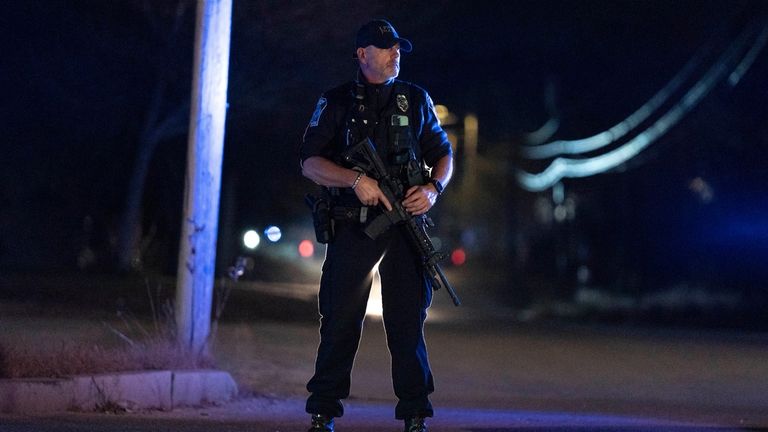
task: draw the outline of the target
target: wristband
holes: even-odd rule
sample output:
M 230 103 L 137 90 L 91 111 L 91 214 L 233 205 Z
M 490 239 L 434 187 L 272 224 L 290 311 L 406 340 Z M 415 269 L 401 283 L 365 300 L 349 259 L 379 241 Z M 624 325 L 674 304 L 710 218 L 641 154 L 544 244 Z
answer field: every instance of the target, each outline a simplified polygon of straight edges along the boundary
M 364 174 L 363 172 L 359 172 L 351 187 L 353 190 L 357 187 L 361 179 Z

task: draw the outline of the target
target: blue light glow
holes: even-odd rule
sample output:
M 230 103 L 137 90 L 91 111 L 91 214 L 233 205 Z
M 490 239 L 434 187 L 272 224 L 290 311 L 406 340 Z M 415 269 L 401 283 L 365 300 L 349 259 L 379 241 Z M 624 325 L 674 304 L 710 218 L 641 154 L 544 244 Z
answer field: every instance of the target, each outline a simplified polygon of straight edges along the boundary
M 282 236 L 282 233 L 279 227 L 275 226 L 269 226 L 264 230 L 264 234 L 270 242 L 276 242 L 280 240 Z
M 768 249 L 768 213 L 765 209 L 751 212 L 745 210 L 739 213 L 728 213 L 712 221 L 710 225 L 703 230 L 703 234 L 700 240 L 706 242 L 712 242 L 720 246 L 737 247 L 745 247 L 753 249 L 756 247 L 763 250 Z

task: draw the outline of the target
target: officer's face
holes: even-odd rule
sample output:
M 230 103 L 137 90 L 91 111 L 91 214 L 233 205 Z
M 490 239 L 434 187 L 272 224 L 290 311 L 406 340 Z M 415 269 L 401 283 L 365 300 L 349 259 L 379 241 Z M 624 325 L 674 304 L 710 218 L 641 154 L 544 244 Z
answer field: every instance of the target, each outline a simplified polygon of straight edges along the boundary
M 370 83 L 382 83 L 398 76 L 400 68 L 399 64 L 400 56 L 400 44 L 396 43 L 395 45 L 387 49 L 378 48 L 372 45 L 358 50 L 358 58 L 360 59 L 361 69 Z

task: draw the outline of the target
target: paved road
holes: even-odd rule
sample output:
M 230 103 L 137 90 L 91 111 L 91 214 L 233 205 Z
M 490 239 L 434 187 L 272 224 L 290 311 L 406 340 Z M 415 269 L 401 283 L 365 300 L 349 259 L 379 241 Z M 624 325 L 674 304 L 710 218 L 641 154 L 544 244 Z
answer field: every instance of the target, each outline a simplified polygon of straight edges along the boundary
M 18 417 L 0 417 L 0 432 L 174 432 L 178 431 L 193 432 L 241 432 L 291 432 L 305 431 L 307 427 L 306 419 L 295 417 L 295 410 L 301 407 L 294 401 L 282 401 L 278 406 L 264 407 L 265 400 L 249 399 L 235 403 L 242 411 L 239 415 L 223 414 L 216 409 L 199 409 L 179 413 L 127 414 L 116 415 L 96 414 L 70 414 L 47 417 L 24 418 Z M 448 432 L 526 432 L 530 431 L 585 432 L 609 431 L 614 432 L 676 431 L 683 432 L 744 431 L 768 430 L 754 427 L 723 426 L 695 423 L 660 421 L 652 419 L 601 415 L 581 415 L 570 413 L 548 413 L 525 411 L 511 411 L 468 409 L 443 409 L 442 416 L 430 423 L 430 430 Z M 350 404 L 347 416 L 337 421 L 337 431 L 373 432 L 396 431 L 403 429 L 399 423 L 391 419 L 382 406 Z
M 307 427 L 306 416 L 296 416 L 304 402 L 297 399 L 272 400 L 261 398 L 247 398 L 224 407 L 203 408 L 180 410 L 172 413 L 104 414 L 69 414 L 45 417 L 26 418 L 17 416 L 1 418 L 0 432 L 68 432 L 72 431 L 105 432 L 167 432 L 178 431 L 195 432 L 199 431 L 238 432 L 242 431 L 281 432 L 305 431 Z M 440 417 L 429 423 L 432 431 L 456 432 L 595 431 L 674 431 L 687 432 L 760 430 L 754 428 L 726 427 L 700 423 L 667 421 L 638 417 L 547 412 L 443 408 Z M 367 402 L 355 402 L 348 404 L 346 417 L 337 420 L 337 431 L 377 432 L 402 430 L 400 424 L 391 418 L 389 410 L 384 405 Z
M 468 304 L 466 308 L 454 309 L 438 296 L 426 328 L 437 389 L 433 399 L 437 416 L 431 423 L 433 431 L 497 432 L 522 431 L 768 430 L 768 334 L 656 330 L 634 328 L 545 323 L 523 324 L 505 319 L 505 312 Z M 88 414 L 72 413 L 50 417 L 0 416 L 0 431 L 304 431 L 308 419 L 303 411 L 304 385 L 311 374 L 318 332 L 313 321 L 295 318 L 290 308 L 266 317 L 243 317 L 220 324 L 215 347 L 220 368 L 230 371 L 241 387 L 242 399 L 226 406 L 178 410 L 170 413 Z M 355 366 L 352 391 L 345 417 L 336 422 L 340 431 L 397 431 L 402 427 L 392 418 L 394 402 L 389 373 L 390 365 L 381 322 L 371 319 L 366 326 Z M 5 307 L 0 309 L 1 339 L 32 339 L 53 346 L 56 340 L 98 341 L 115 337 L 100 322 L 77 314 L 29 316 L 23 307 Z

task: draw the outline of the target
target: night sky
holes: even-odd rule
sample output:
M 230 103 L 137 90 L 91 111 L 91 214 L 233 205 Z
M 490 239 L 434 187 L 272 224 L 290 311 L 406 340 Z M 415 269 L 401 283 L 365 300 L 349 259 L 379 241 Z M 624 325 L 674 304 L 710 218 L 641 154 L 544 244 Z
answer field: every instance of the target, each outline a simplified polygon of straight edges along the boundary
M 232 240 L 247 226 L 310 224 L 301 196 L 313 186 L 299 175 L 296 148 L 320 93 L 354 77 L 355 63 L 351 58 L 355 30 L 369 18 L 386 17 L 415 45 L 412 53 L 402 55 L 400 78 L 424 86 L 435 100 L 459 116 L 476 113 L 480 127 L 479 156 L 492 168 L 480 176 L 482 205 L 463 219 L 453 216 L 449 201 L 435 208 L 436 219 L 444 221 L 454 245 L 471 249 L 477 266 L 483 260 L 514 270 L 522 280 L 561 268 L 561 277 L 572 282 L 579 267 L 589 266 L 593 284 L 620 291 L 686 284 L 716 291 L 738 290 L 757 296 L 766 274 L 763 263 L 768 256 L 768 201 L 765 149 L 768 145 L 768 53 L 763 49 L 735 87 L 721 81 L 672 129 L 633 160 L 597 177 L 564 180 L 566 195 L 576 203 L 576 216 L 563 225 L 537 219 L 535 206 L 552 201 L 552 192 L 524 192 L 515 182 L 514 169 L 541 170 L 547 163 L 526 161 L 517 154 L 524 134 L 540 127 L 550 116 L 544 94 L 551 88 L 560 125 L 552 139 L 575 139 L 599 133 L 626 118 L 665 85 L 698 51 L 703 64 L 693 75 L 699 78 L 746 28 L 768 26 L 766 1 L 454 1 L 300 2 L 234 0 L 220 237 Z M 194 2 L 123 0 L 34 0 L 8 3 L 0 20 L 3 152 L 0 161 L 0 268 L 3 272 L 113 270 L 116 240 L 141 142 L 155 141 L 146 173 L 141 232 L 151 240 L 146 260 L 151 271 L 167 273 L 175 270 L 184 175 L 195 16 Z M 703 199 L 693 180 L 703 179 L 713 198 Z M 84 265 L 79 259 L 86 247 L 96 255 Z M 223 246 L 222 256 L 235 254 L 231 246 Z M 470 230 L 477 241 L 460 240 Z

